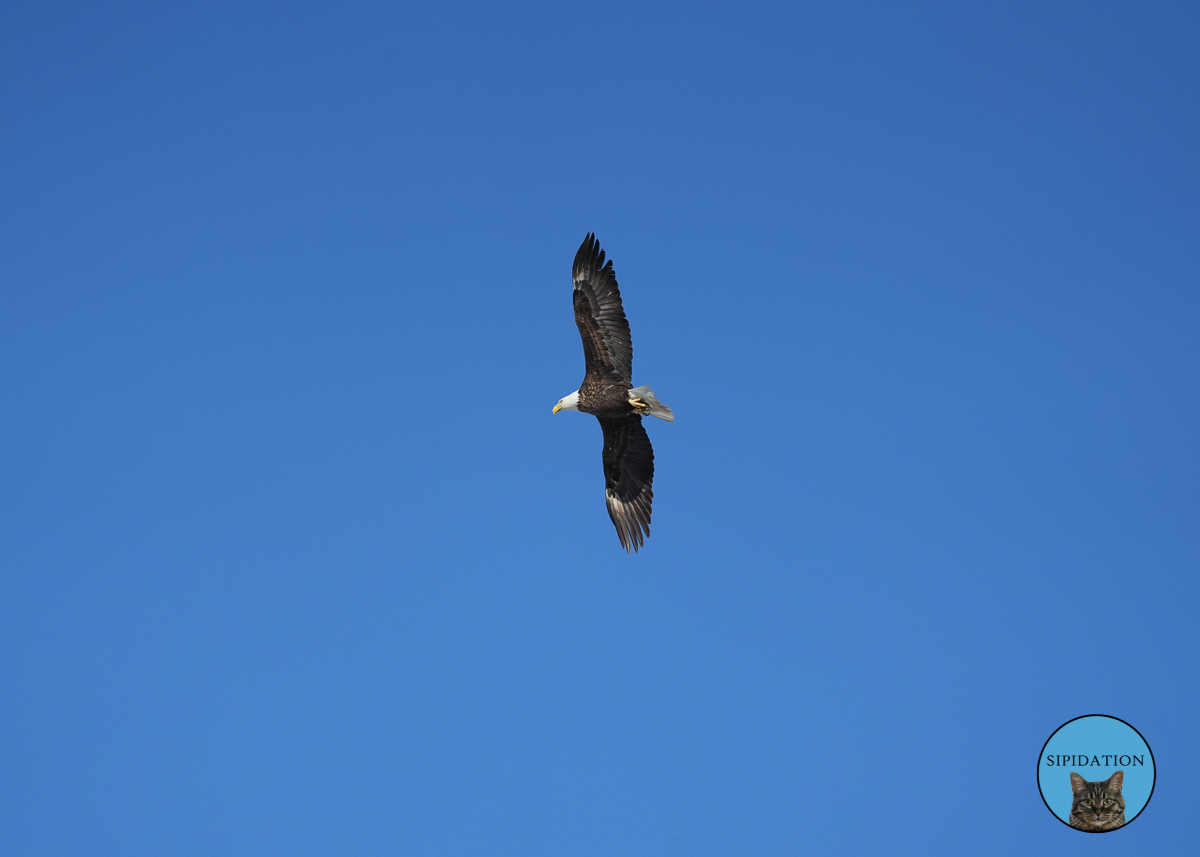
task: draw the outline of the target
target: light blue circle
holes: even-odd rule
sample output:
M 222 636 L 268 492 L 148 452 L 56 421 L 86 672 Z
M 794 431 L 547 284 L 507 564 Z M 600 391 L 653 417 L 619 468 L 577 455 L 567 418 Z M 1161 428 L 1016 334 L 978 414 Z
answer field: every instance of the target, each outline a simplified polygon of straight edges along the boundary
M 1139 814 L 1150 798 L 1155 783 L 1155 770 L 1153 757 L 1147 744 L 1136 730 L 1119 719 L 1103 715 L 1089 715 L 1067 722 L 1053 734 L 1042 751 L 1038 766 L 1039 787 L 1046 804 L 1060 820 L 1068 823 L 1073 796 L 1069 773 L 1075 772 L 1088 781 L 1106 780 L 1117 770 L 1123 771 L 1122 795 L 1125 800 L 1126 825 Z

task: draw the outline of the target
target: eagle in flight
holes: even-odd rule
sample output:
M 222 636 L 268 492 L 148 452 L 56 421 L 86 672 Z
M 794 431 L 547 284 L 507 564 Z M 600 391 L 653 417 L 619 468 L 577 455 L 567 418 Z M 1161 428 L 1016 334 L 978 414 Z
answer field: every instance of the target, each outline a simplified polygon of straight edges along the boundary
M 607 508 L 623 548 L 636 552 L 649 534 L 653 494 L 652 483 L 654 472 L 653 450 L 642 421 L 644 414 L 673 422 L 672 410 L 657 400 L 648 386 L 632 387 L 632 339 L 611 260 L 606 263 L 605 255 L 594 235 L 588 233 L 575 257 L 572 271 L 574 315 L 582 338 L 585 362 L 585 377 L 579 389 L 559 400 L 552 411 L 571 410 L 592 414 L 599 420 L 604 439 L 602 455 Z

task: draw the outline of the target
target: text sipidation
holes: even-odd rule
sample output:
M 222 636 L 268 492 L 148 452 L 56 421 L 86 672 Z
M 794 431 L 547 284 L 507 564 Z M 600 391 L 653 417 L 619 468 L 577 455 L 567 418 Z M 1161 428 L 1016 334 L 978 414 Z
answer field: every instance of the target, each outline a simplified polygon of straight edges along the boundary
M 1046 755 L 1045 762 L 1047 766 L 1083 767 L 1089 766 L 1104 767 L 1118 766 L 1129 767 L 1144 766 L 1144 754 L 1140 755 L 1094 755 L 1090 757 L 1086 755 Z

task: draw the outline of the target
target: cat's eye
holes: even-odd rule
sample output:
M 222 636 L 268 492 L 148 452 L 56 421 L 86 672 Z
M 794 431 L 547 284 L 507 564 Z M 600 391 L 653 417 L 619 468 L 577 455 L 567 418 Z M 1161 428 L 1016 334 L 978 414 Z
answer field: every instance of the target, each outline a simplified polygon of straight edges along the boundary
M 1114 802 L 1110 799 L 1104 801 L 1104 806 L 1108 806 L 1112 804 Z
M 1090 801 L 1092 800 L 1084 800 L 1083 802 L 1082 800 L 1082 805 L 1086 806 L 1090 806 L 1092 802 Z

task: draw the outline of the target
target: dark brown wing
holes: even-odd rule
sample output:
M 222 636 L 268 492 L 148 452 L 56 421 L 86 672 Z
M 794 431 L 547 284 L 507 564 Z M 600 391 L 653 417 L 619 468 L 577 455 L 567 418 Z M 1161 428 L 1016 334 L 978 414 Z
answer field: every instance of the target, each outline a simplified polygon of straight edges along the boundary
M 593 234 L 589 233 L 578 251 L 573 264 L 573 298 L 576 321 L 580 331 L 585 355 L 586 379 L 612 381 L 632 385 L 632 347 L 630 329 L 623 308 L 616 278 L 611 260 L 605 263 L 605 254 Z
M 654 472 L 653 450 L 639 415 L 615 418 L 598 418 L 604 434 L 603 458 L 606 504 L 622 545 L 628 552 L 631 548 L 636 552 L 649 532 L 653 494 L 652 483 Z

